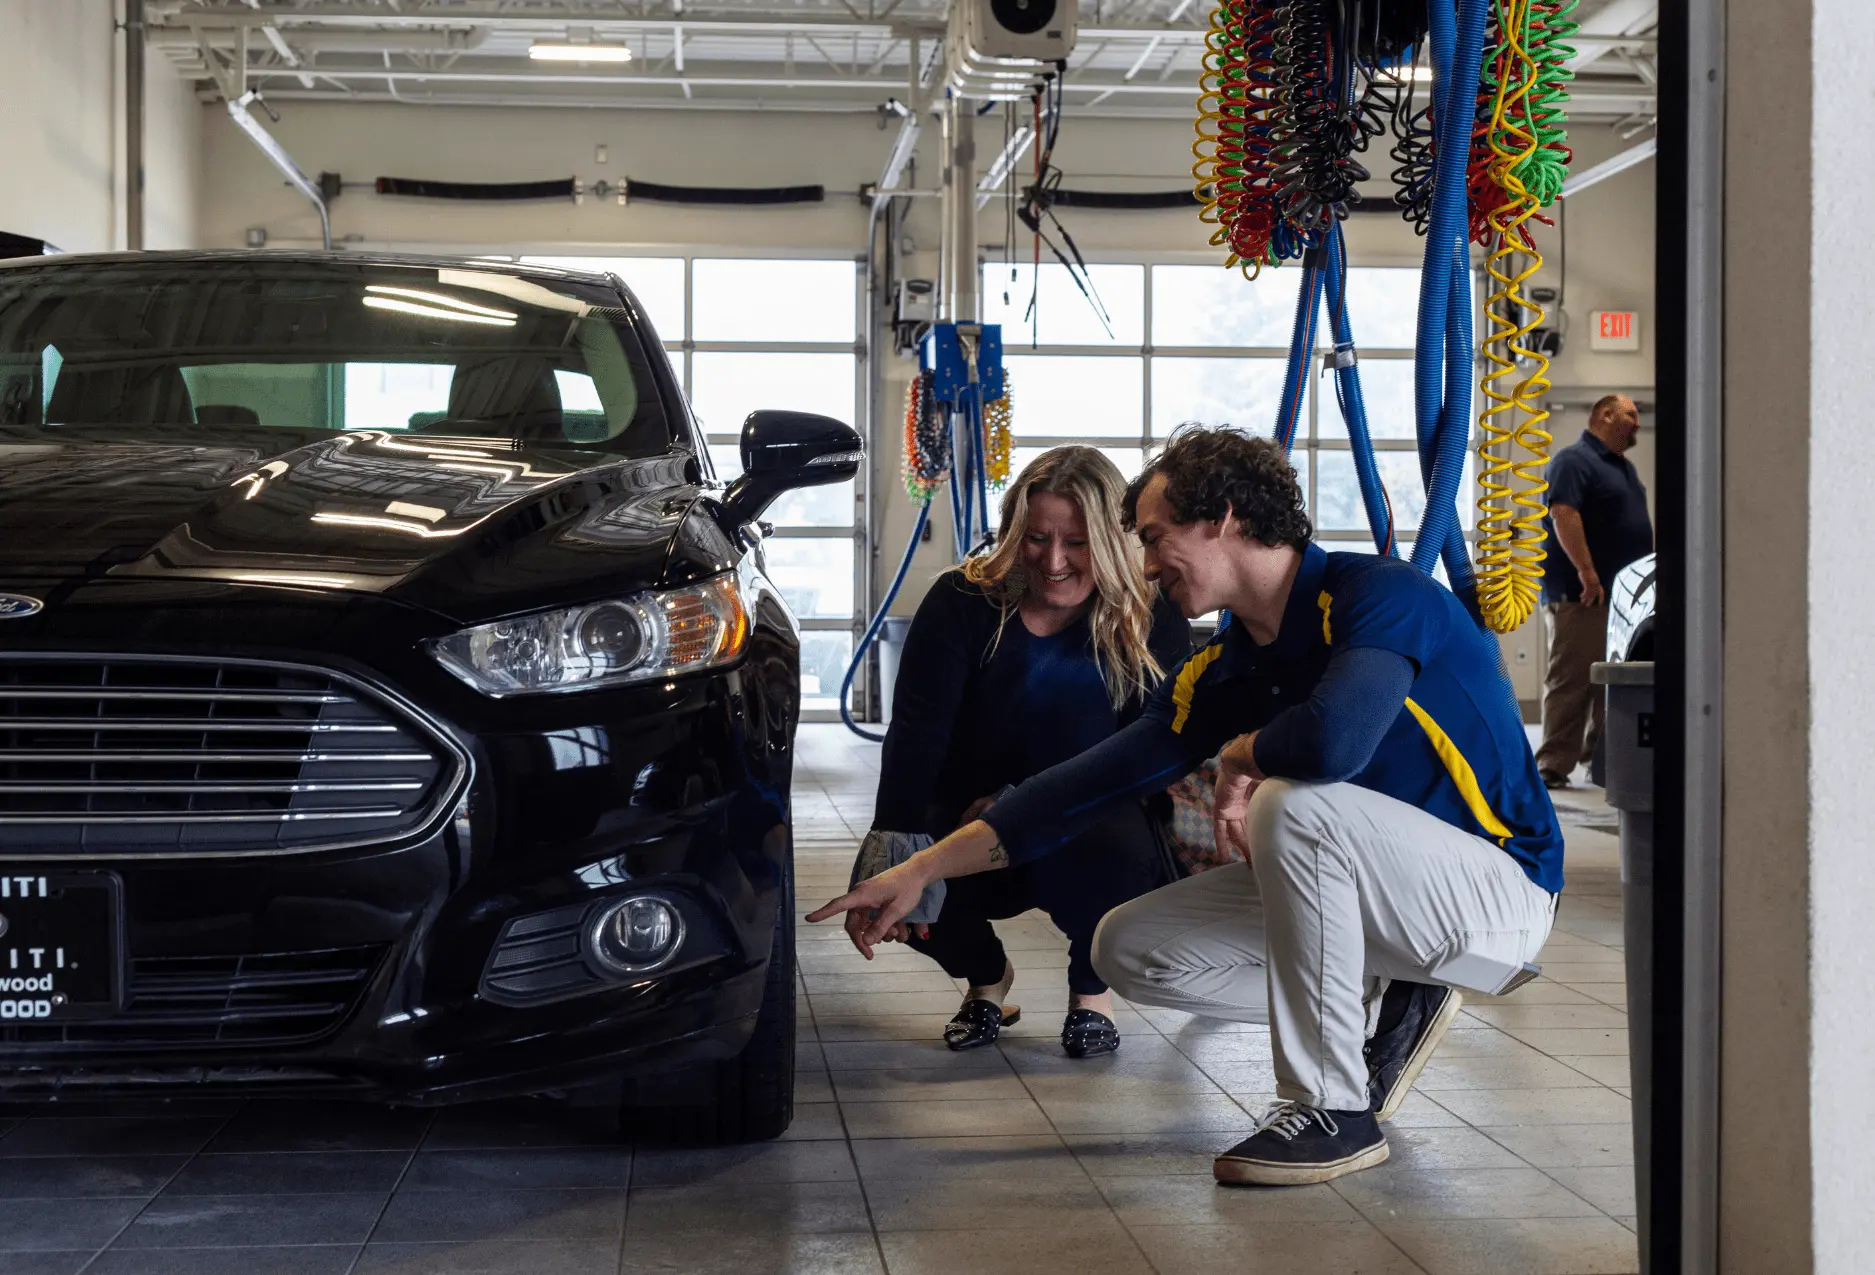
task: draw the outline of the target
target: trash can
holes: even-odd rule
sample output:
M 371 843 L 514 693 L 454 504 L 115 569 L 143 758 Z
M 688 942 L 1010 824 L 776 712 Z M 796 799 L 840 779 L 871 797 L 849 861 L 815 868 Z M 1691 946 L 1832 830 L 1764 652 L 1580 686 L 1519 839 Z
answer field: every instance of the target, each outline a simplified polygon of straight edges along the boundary
M 892 717 L 893 697 L 901 655 L 911 624 L 911 617 L 892 616 L 884 620 L 875 639 L 878 654 L 880 723 L 889 726 Z
M 1607 691 L 1604 738 L 1607 802 L 1618 810 L 1623 909 L 1638 1238 L 1642 1273 L 1648 1275 L 1650 1246 L 1650 1188 L 1652 1080 L 1652 1026 L 1654 870 L 1654 662 L 1594 663 L 1590 680 Z

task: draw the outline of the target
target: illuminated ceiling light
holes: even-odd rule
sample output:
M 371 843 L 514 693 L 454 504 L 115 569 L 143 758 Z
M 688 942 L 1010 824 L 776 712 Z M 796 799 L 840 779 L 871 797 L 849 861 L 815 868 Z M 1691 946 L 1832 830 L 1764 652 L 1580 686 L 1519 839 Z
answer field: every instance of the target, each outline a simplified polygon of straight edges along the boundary
M 368 296 L 363 299 L 363 304 L 369 308 L 389 310 L 420 316 L 462 322 L 511 327 L 517 323 L 514 315 L 504 318 L 420 305 L 388 297 Z
M 627 46 L 619 45 L 555 43 L 534 43 L 529 50 L 529 57 L 534 60 L 570 62 L 595 62 L 624 63 L 633 60 L 633 54 Z
M 517 318 L 514 312 L 491 308 L 443 294 L 438 294 L 420 290 L 382 285 L 367 285 L 366 293 L 400 297 L 430 305 L 437 305 L 469 313 L 510 320 Z

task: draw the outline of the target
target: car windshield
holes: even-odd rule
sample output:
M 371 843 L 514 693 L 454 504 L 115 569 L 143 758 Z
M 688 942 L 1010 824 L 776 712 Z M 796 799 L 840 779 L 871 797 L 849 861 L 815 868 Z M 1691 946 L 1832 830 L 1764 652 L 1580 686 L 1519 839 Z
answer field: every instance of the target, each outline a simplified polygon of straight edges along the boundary
M 673 438 L 642 341 L 613 294 L 576 281 L 526 277 L 472 268 L 270 259 L 259 253 L 243 259 L 144 259 L 0 269 L 0 426 L 47 429 L 104 427 L 172 442 L 211 431 L 260 427 L 316 432 L 366 430 L 501 438 L 639 456 L 667 451 Z

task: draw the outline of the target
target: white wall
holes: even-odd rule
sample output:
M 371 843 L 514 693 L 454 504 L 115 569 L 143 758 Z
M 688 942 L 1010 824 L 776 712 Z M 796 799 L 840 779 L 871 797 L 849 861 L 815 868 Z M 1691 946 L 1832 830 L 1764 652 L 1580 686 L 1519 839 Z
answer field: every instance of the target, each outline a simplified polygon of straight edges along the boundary
M 119 6 L 112 0 L 5 0 L 0 5 L 0 168 L 0 230 L 41 238 L 69 251 L 107 250 L 124 247 L 123 198 L 126 182 L 124 167 L 122 41 L 113 29 Z M 145 130 L 145 245 L 152 248 L 192 246 L 201 181 L 198 169 L 201 107 L 162 55 L 152 52 L 146 57 Z

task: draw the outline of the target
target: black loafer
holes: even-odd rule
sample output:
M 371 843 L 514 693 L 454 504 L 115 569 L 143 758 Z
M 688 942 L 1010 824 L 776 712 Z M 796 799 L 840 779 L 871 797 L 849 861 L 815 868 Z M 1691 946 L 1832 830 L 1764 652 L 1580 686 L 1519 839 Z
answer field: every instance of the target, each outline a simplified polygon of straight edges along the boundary
M 1120 1037 L 1115 1024 L 1106 1016 L 1092 1009 L 1081 1008 L 1070 1010 L 1064 1021 L 1061 1038 L 1062 1048 L 1072 1058 L 1094 1057 L 1115 1052 L 1120 1045 Z
M 1322 1183 L 1385 1161 L 1391 1152 L 1371 1111 L 1325 1111 L 1293 1102 L 1280 1102 L 1263 1117 L 1256 1132 L 1214 1160 L 1214 1176 L 1219 1183 L 1274 1186 Z
M 1390 984 L 1383 998 L 1381 1021 L 1392 1025 L 1369 1040 L 1362 1048 L 1369 1072 L 1369 1095 L 1377 1121 L 1386 1121 L 1396 1113 L 1462 1005 L 1462 994 L 1448 987 L 1395 981 Z
M 1012 1006 L 1006 1010 L 992 1001 L 973 999 L 964 1002 L 957 1013 L 944 1027 L 943 1038 L 950 1051 L 961 1051 L 983 1047 L 995 1042 L 1003 1026 L 1016 1024 L 1020 1017 L 1020 1009 Z

